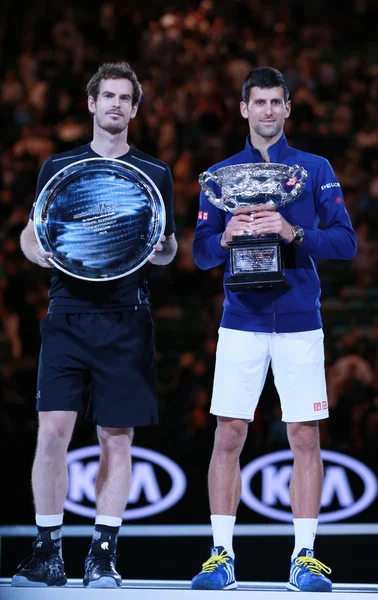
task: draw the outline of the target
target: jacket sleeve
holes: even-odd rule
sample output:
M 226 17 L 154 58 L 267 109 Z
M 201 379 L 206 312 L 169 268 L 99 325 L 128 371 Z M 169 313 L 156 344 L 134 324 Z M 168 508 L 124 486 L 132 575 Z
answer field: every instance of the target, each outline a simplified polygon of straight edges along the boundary
M 352 226 L 349 215 L 345 207 L 341 187 L 331 166 L 326 159 L 322 159 L 315 180 L 315 200 L 316 210 L 322 229 L 304 229 L 305 235 L 300 247 L 302 251 L 316 258 L 337 259 L 351 260 L 354 256 L 357 248 L 356 235 Z
M 193 248 L 193 254 L 196 265 L 202 270 L 206 270 L 224 263 L 229 258 L 229 251 L 222 248 L 220 240 L 225 229 L 226 212 L 218 208 L 209 202 L 205 194 L 201 190 L 200 199 L 200 205 L 194 237 Z

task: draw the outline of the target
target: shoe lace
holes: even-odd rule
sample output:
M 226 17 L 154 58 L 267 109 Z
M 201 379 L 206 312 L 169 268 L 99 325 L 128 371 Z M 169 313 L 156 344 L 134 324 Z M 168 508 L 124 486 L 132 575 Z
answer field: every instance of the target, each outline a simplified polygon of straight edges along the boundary
M 323 570 L 328 576 L 332 571 L 330 568 L 318 560 L 314 558 L 308 557 L 297 557 L 294 563 L 298 566 L 302 566 L 306 567 L 309 571 L 315 575 L 321 575 Z
M 100 555 L 96 555 L 96 564 L 106 571 L 111 571 L 113 566 L 112 561 L 117 560 L 115 559 L 119 556 L 118 555 L 106 554 L 98 554 Z
M 227 564 L 230 558 L 226 550 L 223 550 L 220 555 L 216 555 L 209 558 L 202 566 L 202 572 L 205 573 L 210 573 L 214 571 L 220 563 L 221 564 Z
M 20 569 L 26 567 L 30 569 L 31 568 L 38 567 L 40 564 L 48 559 L 50 555 L 46 553 L 47 554 L 41 553 L 32 553 L 24 559 L 22 561 L 18 566 L 17 568 Z

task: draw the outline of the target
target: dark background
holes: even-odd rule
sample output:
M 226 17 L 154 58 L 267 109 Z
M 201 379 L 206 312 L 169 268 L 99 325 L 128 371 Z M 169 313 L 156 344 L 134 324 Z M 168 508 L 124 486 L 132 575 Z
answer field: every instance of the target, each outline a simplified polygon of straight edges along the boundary
M 34 514 L 30 489 L 30 472 L 36 439 L 35 389 L 39 342 L 39 322 L 47 311 L 49 273 L 25 260 L 19 248 L 19 235 L 27 222 L 39 169 L 47 157 L 89 141 L 92 124 L 87 114 L 85 84 L 102 61 L 127 59 L 136 70 L 144 88 L 144 99 L 130 128 L 130 143 L 170 164 L 175 182 L 175 209 L 179 250 L 175 261 L 167 267 L 151 267 L 149 273 L 158 357 L 161 427 L 136 431 L 135 445 L 156 449 L 182 465 L 191 484 L 184 499 L 174 509 L 138 523 L 209 523 L 206 483 L 215 419 L 208 414 L 217 336 L 223 301 L 222 268 L 201 273 L 193 263 L 191 247 L 198 209 L 198 174 L 244 146 L 247 127 L 239 112 L 241 82 L 252 67 L 270 65 L 282 70 L 289 84 L 294 111 L 284 128 L 290 144 L 329 159 L 342 185 L 346 204 L 358 236 L 358 252 L 353 262 L 318 261 L 322 285 L 322 311 L 326 340 L 326 369 L 331 419 L 321 424 L 322 447 L 354 456 L 377 473 L 378 437 L 377 357 L 378 324 L 377 245 L 378 214 L 378 44 L 376 40 L 377 4 L 372 0 L 335 1 L 304 4 L 297 0 L 169 2 L 82 1 L 78 3 L 38 0 L 22 12 L 17 4 L 5 2 L 1 10 L 0 73 L 0 447 L 4 488 L 1 510 L 3 524 L 33 524 Z M 209 539 L 120 539 L 120 570 L 126 578 L 191 578 L 208 555 Z M 376 537 L 318 537 L 316 547 L 320 559 L 334 568 L 334 581 L 376 581 Z M 292 546 L 291 538 L 236 538 L 238 579 L 285 580 Z M 242 459 L 243 464 L 262 454 L 288 447 L 273 383 L 269 376 Z M 21 558 L 30 551 L 30 539 L 4 539 L 2 545 L 2 576 L 10 576 Z M 67 538 L 64 543 L 68 576 L 80 577 L 88 540 Z M 71 448 L 96 444 L 94 428 L 80 418 Z M 377 504 L 347 522 L 378 522 Z M 241 506 L 238 517 L 240 523 L 270 522 Z M 91 523 L 67 513 L 65 523 Z

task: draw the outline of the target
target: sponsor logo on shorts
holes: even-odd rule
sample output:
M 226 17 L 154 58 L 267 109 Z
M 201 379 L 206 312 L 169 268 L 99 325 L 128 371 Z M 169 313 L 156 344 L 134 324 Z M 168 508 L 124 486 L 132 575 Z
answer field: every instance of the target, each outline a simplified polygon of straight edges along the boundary
M 376 474 L 359 460 L 347 455 L 332 451 L 322 450 L 321 454 L 324 466 L 324 481 L 321 500 L 321 509 L 319 521 L 324 523 L 341 521 L 361 513 L 375 501 L 378 495 L 378 480 Z M 242 491 L 241 500 L 251 510 L 261 515 L 283 522 L 292 523 L 292 514 L 289 487 L 293 466 L 293 455 L 291 450 L 283 450 L 259 457 L 242 468 Z
M 142 519 L 166 511 L 180 501 L 186 490 L 186 478 L 184 472 L 173 460 L 162 454 L 152 450 L 132 445 L 131 452 L 133 465 L 131 485 L 127 509 L 123 515 L 123 520 Z M 67 498 L 64 506 L 66 510 L 72 513 L 93 519 L 96 515 L 95 500 L 95 480 L 99 465 L 100 447 L 96 445 L 73 450 L 67 454 L 67 462 L 69 473 L 69 489 Z
M 207 220 L 208 218 L 208 212 L 199 211 L 198 216 L 198 220 Z
M 340 188 L 341 187 L 339 182 L 329 182 L 331 183 L 327 183 L 321 186 L 321 189 L 322 191 L 326 189 L 336 188 Z
M 322 410 L 322 406 L 320 402 L 316 402 L 315 404 L 314 402 L 314 411 L 320 411 Z
M 323 401 L 322 404 L 322 410 L 327 410 L 328 408 L 328 403 L 327 401 Z

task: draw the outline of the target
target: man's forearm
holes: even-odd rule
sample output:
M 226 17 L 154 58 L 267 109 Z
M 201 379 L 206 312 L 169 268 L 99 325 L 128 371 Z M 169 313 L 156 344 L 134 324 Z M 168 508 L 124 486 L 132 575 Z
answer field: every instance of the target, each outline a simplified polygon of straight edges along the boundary
M 21 234 L 20 240 L 20 244 L 22 251 L 28 260 L 37 264 L 38 264 L 38 258 L 37 253 L 39 246 L 35 236 L 34 232 L 29 229 L 25 229 Z
M 162 244 L 163 248 L 161 251 L 156 252 L 155 256 L 149 261 L 153 264 L 158 265 L 164 265 L 168 264 L 172 261 L 176 254 L 177 250 L 177 242 L 174 235 L 168 237 Z
M 29 220 L 28 224 L 22 232 L 20 239 L 20 245 L 23 252 L 27 259 L 36 264 L 42 267 L 47 268 L 52 268 L 52 264 L 49 259 L 52 257 L 52 254 L 43 250 L 39 245 L 35 235 L 33 221 Z

